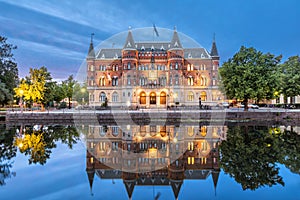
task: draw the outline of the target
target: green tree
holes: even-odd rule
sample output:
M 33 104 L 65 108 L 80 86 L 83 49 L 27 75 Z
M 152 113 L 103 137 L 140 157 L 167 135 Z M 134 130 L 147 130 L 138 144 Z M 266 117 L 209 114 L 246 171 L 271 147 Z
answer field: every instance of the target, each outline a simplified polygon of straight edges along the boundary
M 48 82 L 46 82 L 46 89 L 44 99 L 43 101 L 45 105 L 52 106 L 54 101 L 57 102 L 59 102 L 65 98 L 66 98 L 66 94 L 65 96 L 64 91 L 62 85 L 57 83 L 58 82 L 50 81 Z
M 73 100 L 77 100 L 75 101 L 80 102 L 83 104 L 84 103 L 88 103 L 88 93 L 86 84 L 84 84 L 76 83 L 74 86 Z
M 74 87 L 77 82 L 74 80 L 73 75 L 70 75 L 67 80 L 63 81 L 62 83 L 63 89 L 65 94 L 68 99 L 69 105 L 69 109 L 71 109 L 71 105 L 72 97 L 74 93 Z
M 263 186 L 270 186 L 278 184 L 284 185 L 282 178 L 279 174 L 279 169 L 276 165 L 281 153 L 280 143 L 278 139 L 275 135 L 269 134 L 269 130 L 265 127 L 234 126 L 236 127 L 228 127 L 227 135 L 227 139 L 220 144 L 220 164 L 224 171 L 236 180 L 237 184 L 239 182 L 244 190 L 248 189 L 253 190 Z
M 234 98 L 239 99 L 243 101 L 245 106 L 245 110 L 249 109 L 248 108 L 248 100 L 252 99 L 258 102 L 259 100 L 266 99 L 271 99 L 274 97 L 274 93 L 279 90 L 280 84 L 278 63 L 280 62 L 281 56 L 276 57 L 269 53 L 264 54 L 252 47 L 248 48 L 242 46 L 238 52 L 231 58 L 226 62 L 223 65 L 219 70 L 221 78 L 223 92 L 227 95 L 228 98 Z
M 6 42 L 7 38 L 0 36 L 0 83 L 5 84 L 0 86 L 0 88 L 4 88 L 5 92 L 6 95 L 2 96 L 0 100 L 0 104 L 4 105 L 8 103 L 9 101 L 13 100 L 14 89 L 17 85 L 18 81 L 18 70 L 17 65 L 14 61 L 12 50 L 16 49 L 17 47 L 13 45 Z
M 284 96 L 285 103 L 287 103 L 287 98 L 300 95 L 300 57 L 298 56 L 291 56 L 293 57 L 289 57 L 287 61 L 286 61 L 280 66 L 281 70 L 281 91 Z M 292 102 L 290 103 L 294 103 L 296 102 Z
M 280 149 L 281 149 L 279 161 L 281 163 L 291 170 L 291 172 L 296 173 L 300 175 L 300 134 L 292 130 L 283 130 L 279 136 L 281 142 L 280 145 Z
M 5 100 L 12 99 L 13 99 L 13 95 L 12 94 L 9 90 L 4 83 L 0 82 L 0 101 L 2 104 L 3 107 L 4 103 L 5 102 L 7 101 Z

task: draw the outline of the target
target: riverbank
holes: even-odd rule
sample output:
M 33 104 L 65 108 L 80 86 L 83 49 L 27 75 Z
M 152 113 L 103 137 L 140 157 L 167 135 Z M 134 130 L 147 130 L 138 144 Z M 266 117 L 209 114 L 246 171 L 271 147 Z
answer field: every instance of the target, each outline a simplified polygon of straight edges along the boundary
M 244 112 L 240 110 L 229 110 L 173 110 L 172 111 L 164 110 L 117 110 L 89 111 L 65 110 L 61 111 L 31 112 L 7 112 L 5 120 L 7 124 L 63 124 L 131 124 L 149 124 L 153 123 L 158 124 L 178 124 L 182 123 L 189 124 L 203 123 L 216 124 L 245 123 L 258 122 L 262 124 L 281 124 L 300 125 L 300 110 L 253 110 L 248 112 Z

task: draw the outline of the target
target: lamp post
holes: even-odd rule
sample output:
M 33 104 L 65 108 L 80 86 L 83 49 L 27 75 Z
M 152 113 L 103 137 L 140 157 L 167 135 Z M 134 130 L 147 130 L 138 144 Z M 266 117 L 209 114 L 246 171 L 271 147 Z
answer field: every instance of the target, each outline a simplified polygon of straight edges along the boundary
M 201 109 L 202 105 L 201 97 L 199 97 L 199 109 Z
M 24 92 L 21 88 L 19 92 L 21 96 L 20 97 L 20 102 L 19 102 L 21 109 L 21 113 L 23 113 L 23 96 Z

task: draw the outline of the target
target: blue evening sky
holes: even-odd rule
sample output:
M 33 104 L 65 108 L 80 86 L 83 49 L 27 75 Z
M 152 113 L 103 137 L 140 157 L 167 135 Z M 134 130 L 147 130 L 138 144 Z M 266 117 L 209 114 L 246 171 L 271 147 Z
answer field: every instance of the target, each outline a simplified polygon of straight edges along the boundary
M 151 27 L 154 22 L 157 27 L 173 29 L 175 25 L 178 31 L 190 36 L 210 51 L 213 35 L 216 34 L 216 40 L 221 60 L 221 64 L 236 53 L 241 45 L 252 46 L 264 52 L 270 52 L 276 55 L 282 54 L 284 60 L 291 56 L 299 54 L 300 40 L 300 28 L 299 24 L 300 14 L 300 1 L 296 0 L 215 0 L 186 0 L 182 1 L 176 0 L 151 0 L 147 1 L 133 0 L 129 1 L 122 0 L 118 1 L 112 0 L 108 1 L 100 0 L 46 0 L 0 0 L 0 35 L 8 38 L 8 42 L 17 45 L 18 49 L 14 51 L 16 61 L 19 67 L 19 73 L 21 77 L 27 75 L 30 67 L 36 67 L 47 66 L 54 79 L 65 79 L 71 74 L 76 74 L 88 51 L 91 33 L 95 33 L 94 41 L 96 45 L 111 36 L 120 32 L 128 30 L 129 25 L 133 28 Z

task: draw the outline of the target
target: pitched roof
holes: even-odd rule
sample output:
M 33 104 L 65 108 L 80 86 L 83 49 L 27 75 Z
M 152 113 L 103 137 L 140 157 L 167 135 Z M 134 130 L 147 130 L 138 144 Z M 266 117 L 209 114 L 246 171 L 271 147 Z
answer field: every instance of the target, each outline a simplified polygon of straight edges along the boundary
M 210 58 L 210 56 L 208 52 L 207 52 L 205 48 L 186 48 L 188 49 L 184 49 L 184 58 L 188 59 L 197 58 L 202 58 L 202 59 L 206 58 Z
M 136 42 L 136 49 L 140 51 L 144 51 L 143 50 L 147 51 L 156 50 L 156 51 L 159 50 L 168 50 L 170 47 L 170 42 L 153 42 L 155 41 L 150 42 L 146 41 L 148 42 Z
M 129 30 L 128 33 L 125 43 L 123 49 L 135 49 L 135 44 L 132 34 L 131 30 Z
M 121 53 L 122 49 L 101 49 L 98 53 L 96 57 L 98 59 L 116 59 L 121 58 L 122 53 L 121 55 Z
M 215 39 L 212 44 L 212 46 L 210 55 L 213 57 L 219 57 L 219 55 L 217 49 L 217 48 L 216 44 Z
M 171 180 L 170 183 L 171 181 L 171 186 L 175 197 L 177 200 L 180 190 L 180 189 L 182 185 L 183 181 L 181 180 Z
M 175 28 L 172 39 L 170 45 L 171 43 L 171 48 L 182 48 L 182 46 L 177 32 Z
M 86 57 L 91 58 L 95 58 L 95 53 L 94 49 L 93 42 L 91 41 L 88 52 L 88 56 Z
M 129 198 L 133 197 L 132 196 L 135 184 L 135 179 L 133 180 L 125 180 L 123 181 L 127 192 Z

